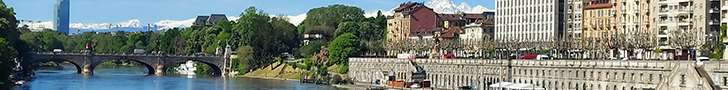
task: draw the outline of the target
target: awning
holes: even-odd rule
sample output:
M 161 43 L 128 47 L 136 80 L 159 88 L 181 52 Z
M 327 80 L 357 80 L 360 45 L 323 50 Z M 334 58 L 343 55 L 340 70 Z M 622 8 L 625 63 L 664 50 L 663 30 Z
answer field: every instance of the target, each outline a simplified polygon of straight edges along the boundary
M 515 83 L 507 82 L 498 82 L 500 83 L 496 83 L 489 85 L 489 87 L 498 88 L 504 88 L 514 84 Z
M 489 85 L 489 87 L 494 88 L 504 88 L 509 89 L 526 90 L 545 90 L 545 88 L 539 87 L 533 84 L 514 83 L 508 82 L 498 82 L 500 83 L 496 83 Z
M 526 90 L 545 90 L 545 88 L 543 88 L 536 86 L 532 84 L 515 84 L 511 85 L 505 88 L 511 89 Z

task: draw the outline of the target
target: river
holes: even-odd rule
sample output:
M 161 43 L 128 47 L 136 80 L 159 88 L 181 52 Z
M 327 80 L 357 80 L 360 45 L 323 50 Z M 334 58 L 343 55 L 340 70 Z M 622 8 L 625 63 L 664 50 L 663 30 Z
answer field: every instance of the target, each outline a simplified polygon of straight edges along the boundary
M 84 75 L 76 74 L 75 66 L 61 65 L 67 69 L 59 70 L 40 70 L 36 71 L 35 80 L 19 87 L 18 90 L 344 90 L 346 89 L 325 85 L 302 84 L 297 81 L 277 80 L 240 77 L 221 77 L 199 76 L 177 75 L 153 76 L 148 76 L 145 74 L 146 70 L 141 67 L 114 67 L 110 68 L 98 67 L 94 71 L 95 75 Z

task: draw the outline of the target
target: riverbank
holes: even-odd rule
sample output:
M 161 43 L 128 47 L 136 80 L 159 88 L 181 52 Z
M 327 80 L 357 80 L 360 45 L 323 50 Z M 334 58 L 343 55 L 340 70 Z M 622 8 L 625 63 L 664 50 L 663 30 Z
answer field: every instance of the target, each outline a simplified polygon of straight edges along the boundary
M 301 81 L 298 79 L 293 79 L 281 78 L 269 77 L 265 77 L 251 76 L 237 75 L 233 77 L 238 77 L 253 78 L 268 79 L 276 80 L 280 80 L 293 81 Z
M 393 87 L 389 86 L 379 85 L 363 83 L 354 83 L 356 84 L 344 85 L 331 85 L 340 88 L 344 88 L 356 90 L 363 90 L 376 89 L 393 90 L 427 90 L 448 90 L 448 89 L 430 88 L 419 88 L 415 89 L 409 88 Z
M 257 69 L 251 72 L 249 72 L 241 76 L 252 77 L 271 78 L 287 79 L 291 79 L 296 80 L 300 79 L 301 72 L 303 71 L 302 69 L 298 68 L 293 68 L 293 67 L 283 63 L 276 62 L 276 63 L 271 64 L 263 68 Z

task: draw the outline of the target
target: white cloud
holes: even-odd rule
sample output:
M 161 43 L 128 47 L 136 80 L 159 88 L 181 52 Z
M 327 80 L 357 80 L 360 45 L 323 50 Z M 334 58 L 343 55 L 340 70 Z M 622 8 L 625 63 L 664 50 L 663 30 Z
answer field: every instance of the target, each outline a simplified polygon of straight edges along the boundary
M 285 16 L 287 17 L 289 22 L 294 25 L 297 26 L 306 18 L 306 14 L 300 14 L 296 16 Z M 274 16 L 273 14 L 272 16 Z
M 370 12 L 365 12 L 364 16 L 367 17 L 376 17 L 378 13 L 379 10 L 375 10 Z M 392 10 L 381 10 L 383 15 L 388 16 L 389 16 L 393 15 L 394 11 Z

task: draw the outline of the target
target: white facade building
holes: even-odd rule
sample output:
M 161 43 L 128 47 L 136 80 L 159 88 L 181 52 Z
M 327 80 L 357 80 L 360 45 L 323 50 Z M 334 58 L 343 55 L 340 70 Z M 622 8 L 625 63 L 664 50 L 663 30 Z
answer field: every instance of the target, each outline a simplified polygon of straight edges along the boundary
M 672 35 L 671 32 L 677 31 L 688 32 L 695 32 L 696 34 L 697 40 L 693 40 L 701 45 L 689 49 L 695 49 L 695 55 L 690 56 L 699 56 L 701 51 L 699 50 L 704 43 L 714 43 L 720 34 L 719 29 L 721 21 L 724 17 L 721 17 L 721 10 L 721 3 L 726 0 L 660 0 L 655 2 L 651 2 L 650 7 L 655 12 L 650 14 L 650 17 L 656 25 L 655 29 L 660 32 L 657 36 L 660 48 L 667 51 L 668 55 L 662 55 L 669 57 L 685 56 L 687 50 L 685 51 L 677 51 L 680 47 L 671 45 L 670 43 L 680 43 L 678 42 L 672 42 L 671 38 L 677 37 L 676 35 Z
M 521 0 L 496 0 L 496 11 L 495 28 L 495 40 L 507 40 L 511 41 L 514 40 L 523 42 L 524 41 L 548 41 L 560 38 L 564 35 L 565 31 L 565 5 L 566 4 L 565 0 L 529 0 L 525 1 Z
M 568 26 L 567 27 L 567 35 L 570 35 L 569 38 L 581 38 L 582 36 L 582 25 L 583 7 L 582 0 L 568 0 L 567 3 L 567 14 L 566 21 Z

